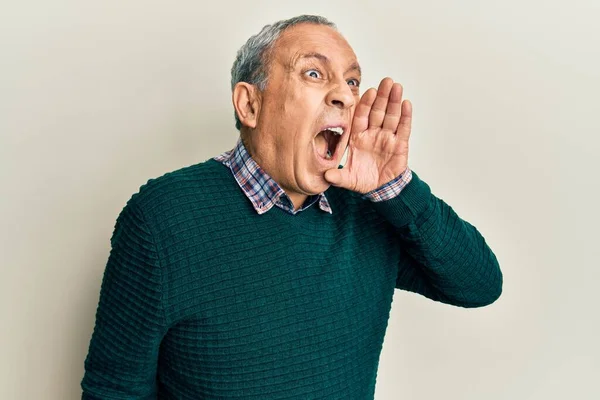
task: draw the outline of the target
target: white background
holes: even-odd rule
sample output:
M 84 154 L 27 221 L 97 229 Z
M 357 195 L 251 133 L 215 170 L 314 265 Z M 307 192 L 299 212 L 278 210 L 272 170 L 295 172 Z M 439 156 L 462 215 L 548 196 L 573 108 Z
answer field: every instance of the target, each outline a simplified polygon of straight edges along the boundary
M 488 1 L 273 1 L 54 1 L 14 1 L 0 9 L 0 399 L 78 399 L 100 286 L 116 217 L 129 197 L 150 178 L 207 159 L 233 147 L 237 138 L 230 97 L 229 74 L 237 49 L 264 25 L 300 14 L 320 14 L 334 21 L 353 47 L 364 70 L 363 91 L 387 75 L 401 83 L 415 110 L 408 165 L 462 217 L 476 226 L 499 259 L 504 276 L 504 292 L 497 302 L 481 309 L 463 309 L 434 302 L 415 294 L 397 291 L 380 362 L 376 394 L 378 400 L 600 399 L 599 301 L 597 293 L 600 280 L 598 193 L 600 114 L 600 4 L 597 0 L 547 1 L 518 0 Z

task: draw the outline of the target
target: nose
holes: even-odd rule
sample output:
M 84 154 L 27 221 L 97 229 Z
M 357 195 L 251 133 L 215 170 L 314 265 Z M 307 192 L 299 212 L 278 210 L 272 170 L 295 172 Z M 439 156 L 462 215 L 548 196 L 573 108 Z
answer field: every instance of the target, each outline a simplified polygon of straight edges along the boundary
M 349 86 L 346 82 L 341 82 L 343 83 L 338 84 L 328 92 L 326 100 L 328 105 L 338 108 L 342 109 L 351 108 L 355 103 L 355 97 L 351 90 Z

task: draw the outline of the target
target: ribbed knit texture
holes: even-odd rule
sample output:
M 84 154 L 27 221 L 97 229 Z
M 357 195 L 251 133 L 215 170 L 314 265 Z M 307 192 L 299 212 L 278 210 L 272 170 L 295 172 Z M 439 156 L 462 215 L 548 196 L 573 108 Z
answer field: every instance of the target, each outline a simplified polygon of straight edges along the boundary
M 412 180 L 396 198 L 376 203 L 361 198 L 359 194 L 333 187 L 326 192 L 333 214 L 313 206 L 293 216 L 276 207 L 259 216 L 226 167 L 213 159 L 151 179 L 134 194 L 118 216 L 111 240 L 112 248 L 104 273 L 94 327 L 81 383 L 84 399 L 373 399 L 378 363 L 395 288 L 409 290 L 441 302 L 463 307 L 480 307 L 494 302 L 502 291 L 502 274 L 495 256 L 475 227 L 458 217 L 451 207 L 431 193 L 429 186 L 413 171 Z

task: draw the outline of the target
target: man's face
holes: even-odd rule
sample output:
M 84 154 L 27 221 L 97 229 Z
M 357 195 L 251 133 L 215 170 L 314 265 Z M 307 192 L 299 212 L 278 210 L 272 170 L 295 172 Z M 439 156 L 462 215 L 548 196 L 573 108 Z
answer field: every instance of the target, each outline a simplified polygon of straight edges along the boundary
M 306 195 L 319 193 L 330 187 L 324 178 L 324 171 L 338 167 L 348 142 L 353 114 L 359 99 L 360 68 L 353 50 L 338 32 L 327 26 L 305 23 L 288 28 L 276 42 L 269 67 L 267 86 L 263 93 L 256 129 L 250 135 L 257 135 L 252 140 L 255 152 L 253 156 L 289 195 Z

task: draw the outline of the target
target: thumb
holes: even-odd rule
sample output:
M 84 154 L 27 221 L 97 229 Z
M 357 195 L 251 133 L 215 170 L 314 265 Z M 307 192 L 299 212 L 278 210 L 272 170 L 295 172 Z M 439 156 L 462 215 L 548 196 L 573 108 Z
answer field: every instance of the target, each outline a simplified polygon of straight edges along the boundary
M 346 187 L 349 181 L 349 172 L 347 168 L 343 168 L 341 169 L 330 169 L 325 172 L 324 177 L 327 182 L 334 186 L 342 187 Z

